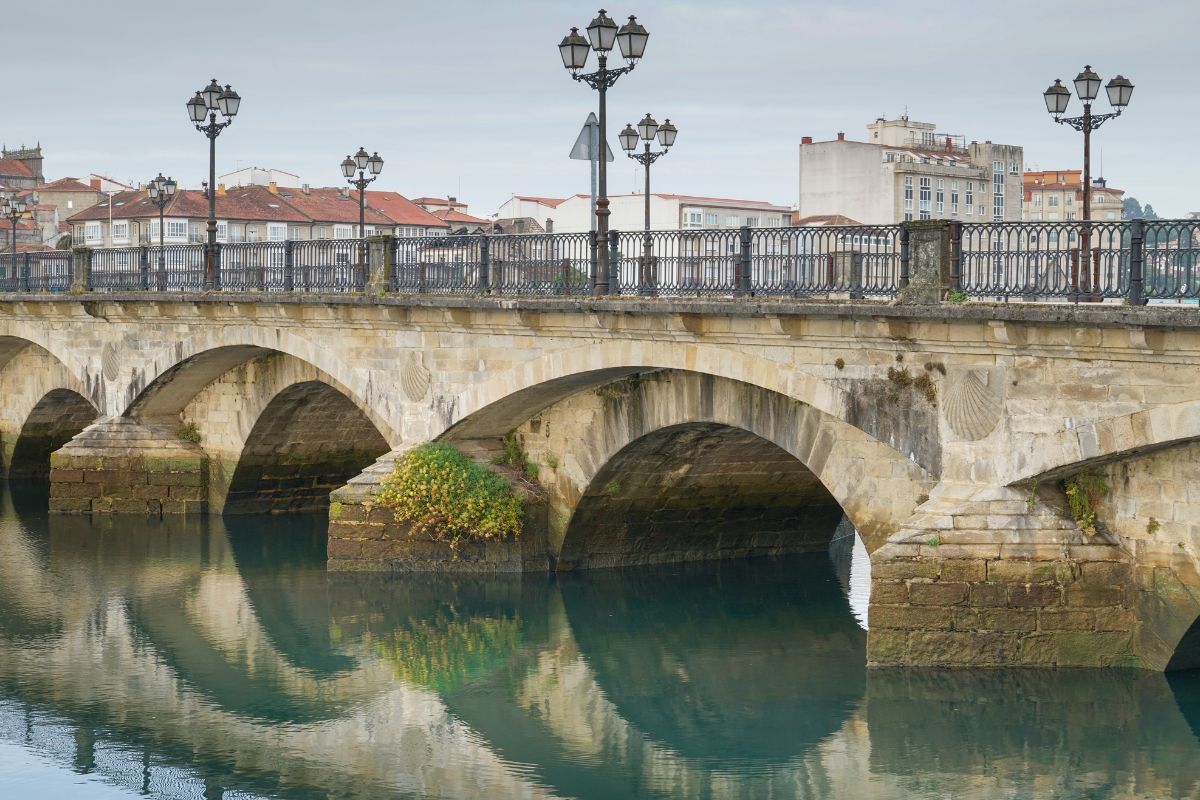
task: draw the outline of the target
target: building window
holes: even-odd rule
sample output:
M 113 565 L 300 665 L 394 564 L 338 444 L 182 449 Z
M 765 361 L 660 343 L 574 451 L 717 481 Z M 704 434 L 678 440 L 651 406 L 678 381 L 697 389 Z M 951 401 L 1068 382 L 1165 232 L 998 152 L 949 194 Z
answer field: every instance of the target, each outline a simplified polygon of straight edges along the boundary
M 766 227 L 779 227 L 781 224 L 781 218 L 777 216 L 771 216 L 766 218 Z
M 1107 212 L 1106 217 L 1109 220 L 1115 220 L 1116 216 L 1115 212 Z
M 1060 204 L 1058 202 L 1059 198 L 1056 195 L 1052 195 L 1047 198 L 1047 205 L 1050 207 L 1056 207 Z
M 85 224 L 84 231 L 84 235 L 85 241 L 91 242 L 100 241 L 102 238 L 101 223 L 97 222 L 89 222 Z
M 111 234 L 114 241 L 119 240 L 129 240 L 129 221 L 114 221 L 112 224 L 112 230 Z
M 945 210 L 945 205 L 944 201 L 945 197 L 945 184 L 944 179 L 938 179 L 936 186 L 936 210 L 938 214 L 943 214 Z
M 726 218 L 726 227 L 738 227 L 740 223 L 740 218 L 735 215 L 731 215 Z
M 920 177 L 919 182 L 919 219 L 931 219 L 931 179 L 928 177 Z
M 905 220 L 912 220 L 913 202 L 913 181 L 912 176 L 904 176 L 904 202 Z
M 993 161 L 992 170 L 994 174 L 1003 174 L 1004 166 L 1002 161 Z
M 704 215 L 704 224 L 707 225 L 716 226 L 718 223 L 718 214 L 709 212 L 705 212 Z
M 333 238 L 338 239 L 348 239 L 353 238 L 353 233 L 354 227 L 351 225 L 341 224 L 333 225 Z
M 167 236 L 173 238 L 186 238 L 188 231 L 188 226 L 186 221 L 176 220 L 168 220 L 166 223 Z
M 959 214 L 959 190 L 958 181 L 956 180 L 951 181 L 951 213 L 955 215 Z
M 973 186 L 972 182 L 968 181 L 965 184 L 965 197 L 966 211 L 967 215 L 970 215 L 973 204 Z
M 190 240 L 194 242 L 199 242 L 203 241 L 200 235 L 200 226 L 196 223 L 190 224 Z
M 1032 205 L 1036 208 L 1041 207 L 1042 203 L 1042 196 L 1039 194 L 1034 194 L 1032 198 Z
M 259 230 L 257 225 L 247 225 L 246 230 L 246 242 L 259 242 Z
M 280 223 L 267 223 L 267 237 L 268 241 L 285 241 L 287 238 L 288 229 L 286 224 Z
M 690 211 L 685 213 L 685 227 L 690 228 L 698 228 L 702 227 L 705 216 L 702 212 L 696 211 Z M 713 214 L 714 220 L 711 224 L 715 224 L 715 214 Z
M 1019 163 L 1015 161 L 1011 161 L 1009 165 L 1009 174 L 1014 176 L 1020 174 L 1020 168 Z
M 746 216 L 744 225 L 751 227 L 757 227 L 759 223 L 759 218 L 756 216 Z
M 217 221 L 217 240 L 220 242 L 224 242 L 228 240 L 228 221 Z

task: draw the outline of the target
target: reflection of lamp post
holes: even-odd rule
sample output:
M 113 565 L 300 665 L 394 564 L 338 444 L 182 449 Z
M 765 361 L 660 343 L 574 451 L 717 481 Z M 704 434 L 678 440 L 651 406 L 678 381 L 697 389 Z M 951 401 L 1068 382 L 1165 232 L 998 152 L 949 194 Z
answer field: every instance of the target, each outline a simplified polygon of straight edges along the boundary
M 608 218 L 610 214 L 607 192 L 606 137 L 606 92 L 620 76 L 632 70 L 643 55 L 649 35 L 633 15 L 620 29 L 602 8 L 587 28 L 588 39 L 584 39 L 574 27 L 558 46 L 564 65 L 571 73 L 573 79 L 584 82 L 599 92 L 598 193 L 596 204 L 596 238 L 593 245 L 599 249 L 598 267 L 593 290 L 594 295 L 608 294 L 609 275 Z M 629 66 L 612 69 L 607 68 L 607 57 L 616 42 L 622 54 Z M 580 74 L 587 62 L 589 48 L 598 54 L 598 70 L 592 73 Z
M 158 287 L 160 291 L 166 289 L 164 221 L 164 212 L 165 208 L 175 196 L 177 189 L 177 183 L 169 177 L 165 178 L 161 172 L 147 184 L 147 189 L 150 202 L 159 209 L 159 243 L 158 266 Z
M 660 127 L 648 112 L 635 129 L 630 124 L 619 134 L 620 144 L 630 158 L 643 165 L 645 172 L 644 203 L 644 230 L 643 253 L 641 261 L 640 293 L 649 295 L 654 293 L 656 283 L 652 259 L 651 218 L 650 167 L 657 159 L 666 154 L 674 143 L 678 131 L 668 118 Z M 651 143 L 657 137 L 663 149 L 659 151 L 651 151 Z M 639 137 L 644 143 L 644 151 L 640 153 L 635 152 Z
M 227 84 L 223 90 L 213 78 L 209 85 L 195 94 L 187 103 L 189 116 L 197 130 L 205 134 L 210 141 L 209 156 L 209 176 L 208 187 L 209 213 L 207 223 L 206 268 L 204 283 L 204 289 L 220 289 L 220 278 L 216 262 L 216 241 L 217 227 L 215 203 L 216 190 L 215 171 L 215 142 L 222 130 L 231 124 L 240 107 L 240 96 Z M 218 123 L 218 111 L 226 118 Z
M 359 150 L 353 157 L 347 156 L 340 164 L 344 177 L 348 180 L 349 184 L 357 188 L 359 193 L 359 238 L 365 238 L 365 188 L 378 177 L 383 167 L 383 160 L 376 151 L 373 155 L 369 155 L 361 146 Z M 369 170 L 372 177 L 368 178 L 365 172 Z M 357 168 L 358 178 L 353 177 Z
M 19 198 L 15 194 L 6 199 L 2 207 L 2 216 L 11 222 L 11 245 L 14 258 L 17 251 L 17 234 L 16 232 L 18 221 L 24 218 L 28 213 L 28 207 L 26 201 Z
M 1098 95 L 1102 79 L 1088 66 L 1073 80 L 1076 92 L 1083 104 L 1083 116 L 1067 118 L 1061 116 L 1066 110 L 1071 97 L 1070 92 L 1058 78 L 1043 94 L 1047 111 L 1053 115 L 1055 122 L 1069 125 L 1084 135 L 1083 184 L 1083 219 L 1081 227 L 1081 262 L 1083 276 L 1088 277 L 1091 259 L 1090 240 L 1091 181 L 1090 176 L 1090 134 L 1105 122 L 1120 115 L 1129 104 L 1134 85 L 1120 74 L 1109 81 L 1105 88 L 1110 104 L 1116 110 L 1107 114 L 1092 114 L 1091 105 Z M 1091 276 L 1092 300 L 1101 300 L 1099 292 L 1099 264 L 1097 263 Z

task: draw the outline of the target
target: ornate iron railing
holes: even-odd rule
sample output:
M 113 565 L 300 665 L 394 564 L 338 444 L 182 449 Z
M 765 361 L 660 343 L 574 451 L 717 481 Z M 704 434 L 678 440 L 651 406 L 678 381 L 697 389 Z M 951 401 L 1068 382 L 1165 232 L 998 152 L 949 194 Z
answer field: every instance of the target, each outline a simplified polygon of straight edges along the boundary
M 0 291 L 9 292 L 59 292 L 69 290 L 72 282 L 72 266 L 71 253 L 66 251 L 36 251 L 21 253 L 0 253 Z
M 434 236 L 370 240 L 352 239 L 218 244 L 215 254 L 220 287 L 227 291 L 310 292 L 364 292 L 368 286 L 395 293 L 436 293 L 566 296 L 589 295 L 594 284 L 599 244 L 587 233 Z M 889 299 L 897 297 L 910 279 L 909 230 L 905 225 L 714 229 L 609 233 L 610 294 L 682 297 L 760 296 Z M 1190 301 L 1200 298 L 1200 220 L 948 223 L 950 289 L 970 299 L 1040 302 L 1128 301 Z M 196 291 L 206 287 L 206 246 L 199 243 L 89 250 L 86 256 L 87 289 L 101 291 Z M 57 252 L 0 254 L 0 292 L 63 291 L 73 284 L 72 254 Z M 370 284 L 373 267 L 380 283 Z

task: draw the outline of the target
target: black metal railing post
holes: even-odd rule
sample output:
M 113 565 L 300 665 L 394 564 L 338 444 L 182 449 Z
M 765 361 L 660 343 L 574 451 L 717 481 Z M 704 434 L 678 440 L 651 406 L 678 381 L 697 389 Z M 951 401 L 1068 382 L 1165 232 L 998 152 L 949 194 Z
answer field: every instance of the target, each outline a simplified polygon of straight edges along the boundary
M 1139 218 L 1130 221 L 1130 274 L 1127 295 L 1127 305 L 1142 305 L 1146 303 L 1144 287 L 1144 256 L 1145 224 L 1143 219 Z
M 962 292 L 962 262 L 963 248 L 962 241 L 963 223 L 957 220 L 949 222 L 950 278 L 951 291 Z
M 211 245 L 212 249 L 212 253 L 213 275 L 215 279 L 214 284 L 211 288 L 215 290 L 221 290 L 224 284 L 222 277 L 222 258 L 221 245 L 219 242 Z
M 741 226 L 739 233 L 740 243 L 739 254 L 735 272 L 735 284 L 734 295 L 741 296 L 751 294 L 751 263 L 752 251 L 751 228 L 747 226 Z
M 481 293 L 489 293 L 490 289 L 490 239 L 486 234 L 482 234 L 480 241 L 480 255 L 479 268 L 476 289 Z
M 26 252 L 23 256 L 19 270 L 19 292 L 30 292 L 30 253 Z
M 609 294 L 618 295 L 622 293 L 620 282 L 620 233 L 616 230 L 609 230 L 608 235 L 609 242 L 608 265 L 609 272 L 608 279 Z
M 283 290 L 287 292 L 293 292 L 295 289 L 295 277 L 294 248 L 292 240 L 285 240 L 284 245 L 283 278 Z
M 865 295 L 863 289 L 863 255 L 860 251 L 852 253 L 851 268 L 851 286 L 849 294 L 849 299 L 863 299 Z
M 902 290 L 909 285 L 910 277 L 910 254 L 909 231 L 908 226 L 901 226 L 899 233 L 900 255 L 900 265 L 899 288 Z
M 139 263 L 139 290 L 144 291 L 149 291 L 149 248 L 142 244 L 139 248 L 138 265 Z

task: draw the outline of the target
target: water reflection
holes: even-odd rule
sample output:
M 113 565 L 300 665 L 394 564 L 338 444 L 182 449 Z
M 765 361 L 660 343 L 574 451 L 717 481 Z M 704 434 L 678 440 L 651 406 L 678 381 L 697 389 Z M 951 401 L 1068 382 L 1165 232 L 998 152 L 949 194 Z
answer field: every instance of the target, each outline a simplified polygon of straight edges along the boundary
M 0 738 L 136 793 L 173 796 L 593 798 L 660 797 L 1184 797 L 1200 793 L 1200 678 L 1112 673 L 871 672 L 863 669 L 865 634 L 851 613 L 842 584 L 855 585 L 854 570 L 840 576 L 825 557 L 573 575 L 559 582 L 549 578 L 417 578 L 325 573 L 320 519 L 289 518 L 156 522 L 47 517 L 25 492 L 0 498 Z M 5 786 L 4 748 L 0 748 L 0 789 Z M 90 783 L 71 788 L 87 797 Z

